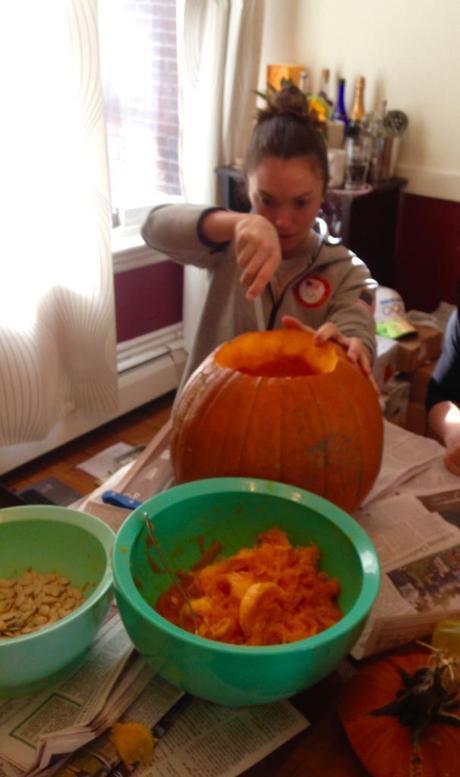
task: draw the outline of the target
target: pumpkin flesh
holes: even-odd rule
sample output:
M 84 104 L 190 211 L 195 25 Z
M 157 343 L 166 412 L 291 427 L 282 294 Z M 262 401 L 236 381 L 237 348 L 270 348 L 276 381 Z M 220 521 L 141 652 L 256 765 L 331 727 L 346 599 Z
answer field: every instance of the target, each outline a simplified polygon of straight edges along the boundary
M 176 483 L 217 476 L 246 476 L 287 482 L 322 495 L 349 511 L 356 509 L 370 489 L 380 467 L 383 439 L 383 421 L 376 393 L 360 368 L 350 362 L 343 351 L 332 343 L 316 346 L 311 334 L 295 330 L 276 330 L 272 332 L 247 333 L 221 346 L 209 356 L 190 378 L 174 408 L 171 453 Z

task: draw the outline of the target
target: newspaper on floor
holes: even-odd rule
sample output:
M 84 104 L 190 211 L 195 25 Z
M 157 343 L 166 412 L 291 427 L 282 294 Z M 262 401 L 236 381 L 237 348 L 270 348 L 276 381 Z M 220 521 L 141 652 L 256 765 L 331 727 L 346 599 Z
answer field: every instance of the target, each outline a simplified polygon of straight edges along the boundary
M 131 462 L 136 459 L 140 452 L 145 447 L 140 445 L 134 446 L 124 442 L 117 442 L 90 458 L 78 464 L 77 467 L 91 475 L 101 483 L 127 463 Z
M 383 572 L 381 589 L 362 635 L 352 650 L 352 655 L 358 659 L 403 645 L 413 640 L 424 638 L 431 633 L 436 623 L 444 618 L 457 617 L 460 613 L 460 488 L 421 494 L 404 493 L 374 502 L 354 515 L 375 543 Z
M 169 445 L 171 430 L 171 422 L 169 419 L 139 455 L 134 463 L 127 464 L 85 498 L 73 506 L 77 509 L 93 514 L 108 523 L 114 531 L 118 530 L 130 511 L 122 508 L 107 504 L 102 501 L 102 495 L 104 491 L 111 489 L 121 492 L 139 501 L 143 502 L 171 485 L 173 480 L 173 474 L 170 460 Z
M 0 757 L 25 773 L 32 773 L 47 766 L 55 754 L 69 753 L 90 741 L 114 722 L 139 695 L 151 679 L 152 673 L 135 651 L 118 615 L 114 614 L 102 627 L 84 661 L 74 673 L 59 684 L 50 689 L 29 697 L 0 701 Z

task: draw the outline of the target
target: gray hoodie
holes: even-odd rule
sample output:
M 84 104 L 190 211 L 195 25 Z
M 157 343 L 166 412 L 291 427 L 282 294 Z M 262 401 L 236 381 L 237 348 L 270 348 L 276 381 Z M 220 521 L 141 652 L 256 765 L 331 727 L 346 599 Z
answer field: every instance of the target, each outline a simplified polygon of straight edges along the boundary
M 371 277 L 367 266 L 343 245 L 330 245 L 327 238 L 312 231 L 298 255 L 282 262 L 278 271 L 261 295 L 266 326 L 270 329 L 282 327 L 281 316 L 290 314 L 315 330 L 327 321 L 333 322 L 345 336 L 358 336 L 371 353 L 375 353 L 375 326 L 372 310 L 373 297 L 377 284 Z M 217 245 L 207 242 L 201 232 L 201 223 L 204 216 L 211 209 L 193 205 L 167 205 L 156 208 L 150 212 L 142 228 L 142 237 L 148 245 L 184 265 L 190 264 L 205 269 L 209 274 L 209 286 L 197 332 L 182 379 L 182 386 L 193 371 L 216 346 L 240 334 L 258 329 L 254 305 L 245 298 L 246 290 L 239 282 L 240 269 L 236 265 L 233 242 Z

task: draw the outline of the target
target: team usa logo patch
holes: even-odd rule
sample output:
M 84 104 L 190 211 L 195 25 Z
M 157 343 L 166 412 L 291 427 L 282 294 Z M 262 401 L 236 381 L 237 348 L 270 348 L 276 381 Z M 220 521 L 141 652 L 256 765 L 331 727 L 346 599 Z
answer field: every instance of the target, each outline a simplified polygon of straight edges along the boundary
M 315 275 L 310 275 L 301 279 L 294 288 L 294 293 L 299 303 L 308 308 L 314 308 L 319 307 L 325 303 L 330 296 L 331 288 L 330 283 L 323 277 Z

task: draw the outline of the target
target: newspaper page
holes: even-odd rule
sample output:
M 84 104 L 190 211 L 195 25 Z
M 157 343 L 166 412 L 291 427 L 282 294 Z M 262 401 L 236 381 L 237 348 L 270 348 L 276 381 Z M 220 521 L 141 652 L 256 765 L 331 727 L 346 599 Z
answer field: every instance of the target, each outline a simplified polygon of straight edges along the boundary
M 255 707 L 233 708 L 216 705 L 189 696 L 172 727 L 167 730 L 167 735 L 158 741 L 151 765 L 135 770 L 139 777 L 187 777 L 194 775 L 205 777 L 228 777 L 239 774 L 309 726 L 307 719 L 291 704 L 285 701 Z M 119 766 L 118 756 L 107 732 L 88 746 L 57 764 L 50 770 L 40 773 L 40 777 L 72 777 L 76 774 L 84 774 L 88 777 L 109 777 Z M 160 677 L 155 677 L 126 711 L 121 720 L 135 720 L 153 728 L 183 694 Z
M 156 748 L 152 765 L 138 771 L 139 777 L 234 777 L 260 760 L 309 726 L 307 719 L 287 700 L 259 706 L 233 708 L 216 705 L 194 698 Z M 146 722 L 151 719 L 149 711 L 150 691 L 146 689 L 128 711 L 126 717 Z
M 118 615 L 114 615 L 102 627 L 84 661 L 71 676 L 50 689 L 26 698 L 11 699 L 0 702 L 0 757 L 24 771 L 36 768 L 38 761 L 42 769 L 54 754 L 72 751 L 94 737 L 93 722 L 98 727 L 107 725 L 117 718 L 143 689 L 151 677 L 151 672 L 146 668 L 143 660 L 136 654 Z
M 375 484 L 363 502 L 363 506 L 369 505 L 376 500 L 384 497 L 391 493 L 399 486 L 420 473 L 430 468 L 437 460 L 441 461 L 446 449 L 433 439 L 420 436 L 406 430 L 384 419 L 384 444 L 381 468 Z
M 382 586 L 363 633 L 351 653 L 357 659 L 393 648 L 427 635 L 438 621 L 446 617 L 456 617 L 460 612 L 460 488 L 449 491 L 426 494 L 418 497 L 409 493 L 399 495 L 375 502 L 366 509 L 360 510 L 355 516 L 374 542 L 380 559 L 383 573 Z

